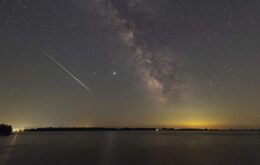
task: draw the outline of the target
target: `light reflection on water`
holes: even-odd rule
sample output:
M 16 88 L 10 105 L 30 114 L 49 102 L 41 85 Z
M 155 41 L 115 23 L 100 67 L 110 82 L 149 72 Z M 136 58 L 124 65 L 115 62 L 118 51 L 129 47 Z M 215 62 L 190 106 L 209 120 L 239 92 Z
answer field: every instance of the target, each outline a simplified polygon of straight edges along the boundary
M 2 153 L 0 153 L 0 164 L 7 164 L 8 160 L 11 155 L 14 148 L 14 147 L 18 134 L 14 134 L 14 135 L 8 138 L 7 139 L 6 146 L 3 146 L 3 147 L 0 145 Z
M 61 132 L 39 133 L 24 133 L 15 135 L 8 137 L 0 137 L 0 165 L 28 164 L 99 164 L 103 165 L 108 164 L 159 164 L 224 164 L 260 164 L 260 133 L 254 132 L 202 132 L 125 132 L 117 132 L 110 131 L 106 132 Z

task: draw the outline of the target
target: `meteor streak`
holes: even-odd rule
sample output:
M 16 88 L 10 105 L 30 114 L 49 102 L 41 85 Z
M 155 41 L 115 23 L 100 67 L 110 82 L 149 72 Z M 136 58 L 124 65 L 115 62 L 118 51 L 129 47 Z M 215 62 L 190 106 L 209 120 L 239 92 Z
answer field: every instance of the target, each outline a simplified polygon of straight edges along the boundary
M 90 91 L 90 88 L 89 88 L 83 83 L 75 76 L 61 64 L 54 58 L 46 51 L 40 47 L 39 48 L 43 53 L 45 55 L 53 62 L 57 65 L 64 71 L 69 75 L 82 86 L 87 90 Z

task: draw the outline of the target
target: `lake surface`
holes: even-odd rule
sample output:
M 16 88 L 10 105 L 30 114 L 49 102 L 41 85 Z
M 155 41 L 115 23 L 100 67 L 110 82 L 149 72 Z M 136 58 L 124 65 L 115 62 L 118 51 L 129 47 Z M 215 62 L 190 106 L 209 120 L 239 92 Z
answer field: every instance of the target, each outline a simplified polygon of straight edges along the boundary
M 232 165 L 238 165 L 242 164 L 251 165 L 260 165 L 260 132 L 204 132 L 189 131 L 183 132 L 179 131 L 167 132 L 132 131 L 132 132 L 101 131 L 99 132 L 44 132 L 24 133 L 13 135 L 9 137 L 0 137 L 0 165 L 18 165 L 36 165 L 51 164 L 55 165 L 62 164 L 68 164 L 75 165 L 79 164 L 100 165 L 118 165 L 143 164 L 147 165 L 190 164 L 209 165 L 207 164 L 221 165 L 225 164 Z

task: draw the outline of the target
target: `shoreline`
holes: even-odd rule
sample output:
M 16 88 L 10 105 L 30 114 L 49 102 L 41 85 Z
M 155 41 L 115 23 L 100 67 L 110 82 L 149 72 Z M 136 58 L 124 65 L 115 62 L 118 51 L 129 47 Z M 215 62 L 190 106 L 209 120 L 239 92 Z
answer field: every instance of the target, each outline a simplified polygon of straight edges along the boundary
M 192 131 L 211 132 L 260 132 L 260 129 L 210 129 L 204 128 L 206 129 L 194 128 L 127 128 L 129 127 L 121 128 L 117 128 L 99 127 L 46 127 L 42 128 L 34 128 L 22 130 L 25 132 L 64 132 L 83 131 L 177 131 L 175 132 L 182 131 Z

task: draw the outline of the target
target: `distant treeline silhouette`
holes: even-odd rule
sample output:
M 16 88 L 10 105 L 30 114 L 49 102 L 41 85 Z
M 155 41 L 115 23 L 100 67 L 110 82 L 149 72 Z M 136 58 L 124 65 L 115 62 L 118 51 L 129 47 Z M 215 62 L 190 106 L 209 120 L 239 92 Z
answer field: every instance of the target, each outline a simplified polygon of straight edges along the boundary
M 12 133 L 12 126 L 10 125 L 4 124 L 0 124 L 0 135 L 11 135 Z
M 53 131 L 153 131 L 156 129 L 154 128 L 116 128 L 100 127 L 47 127 L 43 128 L 40 128 L 26 129 L 23 131 L 32 132 L 36 132 Z
M 48 132 L 71 131 L 260 131 L 260 129 L 210 129 L 204 128 L 206 129 L 194 128 L 177 128 L 179 129 L 171 128 L 128 128 L 130 127 L 118 128 L 100 127 L 46 127 L 42 128 L 38 128 L 26 129 L 23 131 L 28 132 Z

